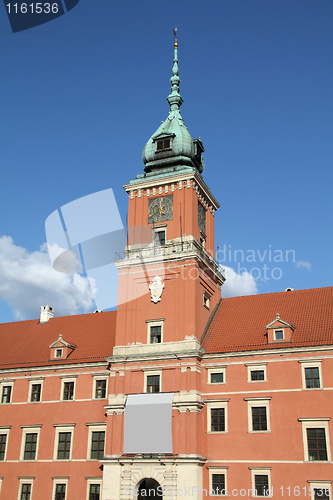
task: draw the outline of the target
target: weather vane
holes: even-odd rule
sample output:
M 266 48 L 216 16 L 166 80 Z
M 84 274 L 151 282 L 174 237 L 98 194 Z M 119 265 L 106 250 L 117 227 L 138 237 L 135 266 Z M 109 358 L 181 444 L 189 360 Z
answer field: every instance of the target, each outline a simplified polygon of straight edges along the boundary
M 177 28 L 176 26 L 173 30 L 173 33 L 175 37 L 175 42 L 177 42 Z

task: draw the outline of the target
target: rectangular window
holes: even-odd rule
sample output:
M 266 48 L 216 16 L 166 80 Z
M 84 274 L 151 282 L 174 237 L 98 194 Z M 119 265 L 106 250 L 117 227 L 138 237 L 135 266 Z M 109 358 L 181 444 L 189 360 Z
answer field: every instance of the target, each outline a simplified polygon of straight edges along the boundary
M 283 340 L 284 338 L 284 331 L 282 330 L 275 330 L 274 333 L 274 340 Z
M 39 402 L 41 397 L 41 384 L 37 383 L 39 384 L 32 384 L 31 387 L 31 394 L 30 401 L 33 402 Z
M 89 487 L 89 500 L 100 500 L 100 484 L 90 484 Z
M 162 329 L 161 325 L 157 325 L 159 326 L 150 326 L 150 343 L 161 343 L 162 333 Z
M 0 461 L 4 461 L 5 457 L 6 448 L 7 438 L 7 434 L 0 434 Z
M 225 408 L 211 408 L 211 431 L 214 432 L 225 432 Z
M 1 403 L 10 403 L 11 401 L 12 386 L 10 385 L 6 385 L 2 386 L 2 396 Z
M 57 358 L 61 358 L 62 356 L 62 351 L 63 353 L 62 349 L 56 349 L 55 356 Z
M 20 500 L 30 500 L 31 496 L 31 484 L 29 483 L 22 483 L 21 485 L 21 489 Z
M 89 458 L 99 460 L 103 458 L 104 454 L 105 432 L 106 431 L 98 431 L 96 432 L 92 432 L 91 453 L 91 457 Z
M 319 368 L 317 367 L 306 367 L 305 370 L 305 376 L 306 388 L 320 388 L 320 383 Z
M 159 246 L 165 246 L 166 242 L 166 231 L 164 230 L 159 230 L 155 229 L 154 232 L 154 243 L 158 245 Z
M 66 484 L 62 484 L 58 483 L 55 488 L 55 496 L 54 500 L 65 500 L 66 492 Z
M 255 494 L 257 496 L 268 496 L 269 494 L 269 484 L 268 475 L 259 474 L 255 474 L 254 476 Z
M 71 439 L 71 432 L 59 432 L 58 439 L 58 446 L 57 459 L 60 460 L 66 460 L 70 459 Z
M 210 307 L 210 300 L 211 296 L 206 292 L 204 292 L 203 295 L 203 302 L 204 308 L 205 306 L 208 310 Z
M 25 444 L 24 449 L 23 460 L 35 460 L 36 458 L 37 440 L 38 434 L 36 433 L 26 433 L 25 436 Z
M 251 381 L 256 381 L 265 380 L 265 374 L 264 370 L 251 370 Z
M 211 374 L 211 381 L 212 385 L 214 382 L 215 384 L 219 383 L 223 383 L 224 381 L 224 373 L 222 372 L 216 372 L 212 373 Z
M 314 491 L 314 500 L 330 500 L 330 496 L 329 489 L 317 488 L 315 488 Z
M 215 495 L 226 495 L 225 480 L 225 474 L 214 474 L 213 472 L 212 477 L 212 493 Z
M 164 138 L 166 139 L 161 139 L 157 141 L 157 151 L 170 148 L 170 138 Z
M 63 391 L 63 400 L 73 400 L 74 396 L 74 382 L 64 382 Z
M 325 428 L 307 428 L 307 437 L 308 447 L 309 461 L 328 461 L 327 453 Z
M 147 393 L 156 393 L 160 392 L 160 375 L 147 375 Z
M 95 387 L 95 398 L 98 399 L 102 399 L 106 397 L 106 380 L 98 380 L 98 378 L 95 382 L 96 386 Z
M 246 397 L 243 399 L 248 402 L 248 432 L 270 432 L 270 426 L 269 403 L 271 398 L 270 396 L 266 398 Z

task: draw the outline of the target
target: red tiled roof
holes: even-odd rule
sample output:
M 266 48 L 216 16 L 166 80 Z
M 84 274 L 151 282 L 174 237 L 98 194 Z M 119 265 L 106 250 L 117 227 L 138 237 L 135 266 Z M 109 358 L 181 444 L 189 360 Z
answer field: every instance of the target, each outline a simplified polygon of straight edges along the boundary
M 101 361 L 112 354 L 115 341 L 116 311 L 51 318 L 47 323 L 39 323 L 39 320 L 32 320 L 0 324 L 0 369 L 28 366 L 43 366 L 53 364 L 65 364 Z M 78 346 L 66 360 L 55 360 L 49 361 L 51 350 L 49 346 L 58 339 L 60 333 L 64 340 L 70 344 Z
M 221 303 L 209 327 L 202 344 L 207 353 L 216 353 L 300 346 L 333 345 L 333 287 L 284 292 L 222 299 Z M 265 326 L 275 319 L 277 313 L 280 314 L 281 319 L 291 324 L 295 329 L 291 342 L 267 343 L 266 330 Z

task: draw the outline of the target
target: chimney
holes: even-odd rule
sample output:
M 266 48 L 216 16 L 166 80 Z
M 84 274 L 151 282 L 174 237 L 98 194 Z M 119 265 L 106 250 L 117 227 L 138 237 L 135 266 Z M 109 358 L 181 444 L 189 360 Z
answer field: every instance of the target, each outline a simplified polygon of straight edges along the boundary
M 40 319 L 40 323 L 45 323 L 49 321 L 49 319 L 50 319 L 54 317 L 54 309 L 48 305 L 46 306 L 41 306 Z

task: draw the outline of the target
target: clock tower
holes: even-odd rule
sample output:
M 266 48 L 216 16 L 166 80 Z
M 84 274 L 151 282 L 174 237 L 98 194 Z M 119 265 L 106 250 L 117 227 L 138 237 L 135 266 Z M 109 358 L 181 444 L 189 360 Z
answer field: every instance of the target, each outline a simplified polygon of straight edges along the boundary
M 144 171 L 124 186 L 129 196 L 127 243 L 125 250 L 116 263 L 119 273 L 117 319 L 115 345 L 112 356 L 108 358 L 110 371 L 108 404 L 105 408 L 108 419 L 108 426 L 103 474 L 103 498 L 139 499 L 145 496 L 142 490 L 158 488 L 185 491 L 190 483 L 197 492 L 192 498 L 202 498 L 199 492 L 202 487 L 202 469 L 205 462 L 205 448 L 200 436 L 203 423 L 201 387 L 201 361 L 203 354 L 201 339 L 213 318 L 224 279 L 215 260 L 214 217 L 219 204 L 203 180 L 204 161 L 203 156 L 204 148 L 200 138 L 193 140 L 180 113 L 183 100 L 179 93 L 178 58 L 177 38 L 174 45 L 174 57 L 171 81 L 171 93 L 167 98 L 170 108 L 169 114 L 145 145 L 143 152 Z M 176 492 L 170 498 L 176 498 Z
M 154 342 L 171 342 L 184 340 L 185 336 L 193 336 L 199 341 L 213 310 L 220 298 L 220 289 L 224 279 L 215 260 L 214 216 L 219 204 L 203 180 L 204 161 L 203 157 L 204 147 L 200 138 L 193 140 L 180 113 L 183 100 L 179 92 L 178 44 L 176 39 L 174 46 L 174 61 L 171 80 L 171 92 L 167 99 L 170 106 L 169 114 L 145 145 L 143 152 L 144 172 L 124 186 L 129 195 L 127 246 L 122 259 L 117 262 L 119 274 L 116 346 L 137 343 L 146 344 L 151 342 L 148 322 L 162 319 L 161 334 Z

